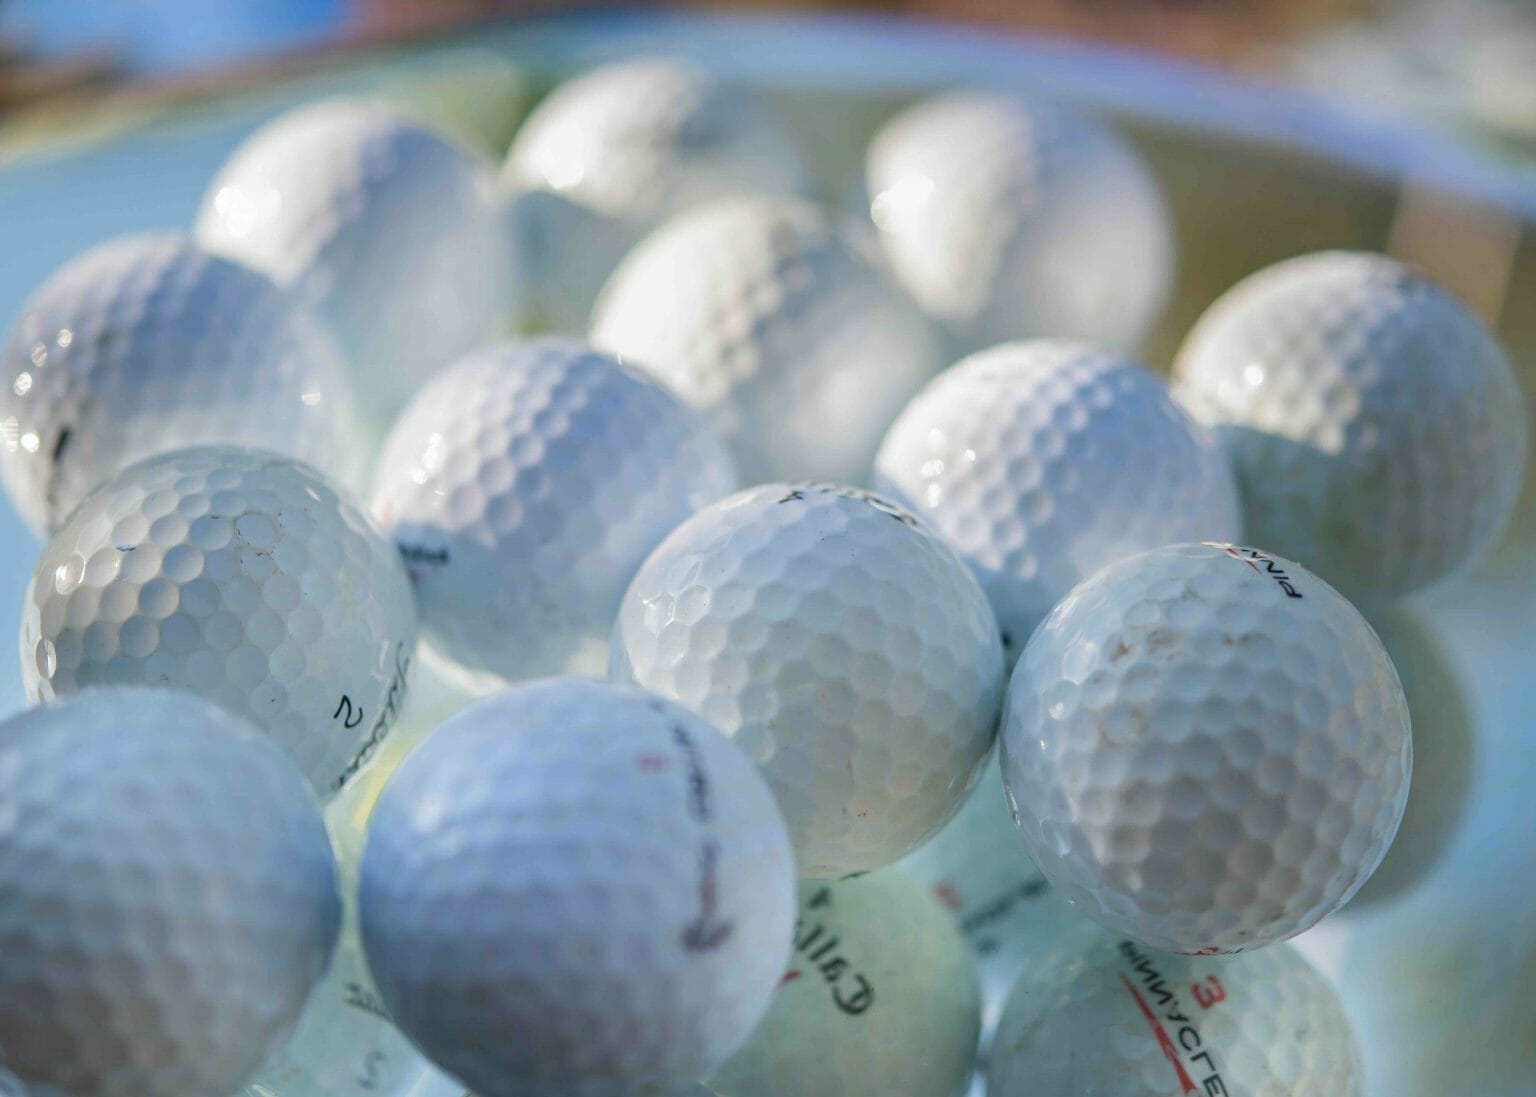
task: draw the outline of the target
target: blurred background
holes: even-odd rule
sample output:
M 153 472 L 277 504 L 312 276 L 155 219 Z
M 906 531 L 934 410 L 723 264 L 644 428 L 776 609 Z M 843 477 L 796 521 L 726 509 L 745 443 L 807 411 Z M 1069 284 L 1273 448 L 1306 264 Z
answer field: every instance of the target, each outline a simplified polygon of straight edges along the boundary
M 832 10 L 927 16 L 1146 48 L 1308 88 L 1329 97 L 1391 109 L 1405 109 L 1439 123 L 1473 131 L 1519 155 L 1536 150 L 1536 4 L 1529 0 L 907 0 L 785 0 L 755 3 L 737 2 L 664 5 L 674 8 Z M 450 30 L 480 21 L 604 6 L 573 0 L 229 0 L 218 3 L 189 0 L 0 0 L 0 114 L 80 103 L 135 82 L 204 90 L 215 69 L 229 85 L 255 79 L 275 66 L 287 70 L 340 51 Z

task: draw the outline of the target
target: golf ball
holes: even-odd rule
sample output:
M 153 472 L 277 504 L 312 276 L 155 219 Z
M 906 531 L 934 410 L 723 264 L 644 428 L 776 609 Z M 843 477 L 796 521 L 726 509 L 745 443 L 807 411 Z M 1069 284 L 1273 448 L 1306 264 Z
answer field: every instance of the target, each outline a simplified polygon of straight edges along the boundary
M 668 1091 L 710 1073 L 741 1045 L 768 1008 L 788 957 L 794 909 L 794 867 L 788 835 L 772 794 L 749 759 L 723 736 L 681 707 L 631 688 L 580 679 L 546 679 L 509 688 L 451 718 L 403 763 L 375 808 L 361 867 L 360 913 L 366 955 L 387 1009 L 423 1053 L 482 1097 L 574 1097 Z
M 320 796 L 330 796 L 357 772 L 388 734 L 405 696 L 417 633 L 411 588 L 397 553 L 362 511 L 320 473 L 287 457 L 238 447 L 213 446 L 174 451 L 131 466 L 92 492 L 47 543 L 25 597 L 21 629 L 22 675 L 32 701 L 49 701 L 92 686 L 137 684 L 189 691 L 252 721 L 289 754 Z
M 561 84 L 527 117 L 512 145 L 503 173 L 526 223 L 531 284 L 545 321 L 562 330 L 581 331 L 598 290 L 626 251 L 667 216 L 710 201 L 742 193 L 808 195 L 812 189 L 808 169 L 796 137 L 783 122 L 750 95 L 720 81 L 690 62 L 669 58 L 638 58 L 601 66 Z
M 169 690 L 99 689 L 13 718 L 0 727 L 0 1045 L 0 1065 L 37 1097 L 173 1097 L 230 1092 L 240 1086 L 289 1032 L 332 955 L 341 911 L 330 845 L 314 797 L 290 761 L 251 725 L 196 697 Z
M 1250 276 L 1219 299 L 1197 323 L 1178 355 L 1175 392 L 1196 417 L 1213 426 L 1232 459 L 1245 499 L 1248 538 L 1301 562 L 1352 596 L 1374 600 L 1398 596 L 1447 576 L 1477 557 L 1500 531 L 1517 497 L 1526 459 L 1528 428 L 1523 397 L 1494 335 L 1467 307 L 1408 267 L 1383 255 L 1330 252 L 1294 258 Z
M 1360 1048 L 1333 988 L 1293 949 L 1284 945 L 1237 958 L 1190 958 L 1155 952 L 1128 940 L 1102 938 L 1086 950 L 1078 941 L 1031 968 L 1020 980 L 999 1024 L 989 1069 L 988 1097 L 1168 1097 L 1173 1094 L 1225 1095 L 1229 1097 L 1362 1097 L 1364 1082 Z
M 356 427 L 349 376 L 334 344 L 309 311 L 260 273 L 202 251 L 183 238 L 165 234 L 120 238 L 91 250 L 61 268 L 27 301 L 0 362 L 0 476 L 18 512 L 36 533 L 50 534 L 89 490 L 130 463 L 169 449 L 215 441 L 254 445 L 294 455 L 351 482 L 356 479 Z
M 925 884 L 939 903 L 954 914 L 972 949 L 980 977 L 983 1058 L 1005 1001 L 1022 970 L 1069 933 L 1097 932 L 1097 928 L 1055 891 L 1029 856 L 1010 811 L 998 765 L 994 760 L 957 815 L 933 837 L 897 863 L 899 869 Z
M 291 287 L 330 325 L 357 376 L 356 389 L 370 428 L 379 434 L 421 383 L 462 354 L 503 333 L 513 318 L 517 296 L 511 234 L 491 170 L 463 149 L 383 104 L 341 99 L 309 104 L 278 117 L 251 136 L 219 171 L 205 195 L 195 231 L 200 245 L 244 261 Z
M 1217 543 L 1159 548 L 1111 566 L 1077 587 L 1047 618 L 1026 647 L 1010 683 L 1001 732 L 1003 773 L 1011 805 L 1031 854 L 1050 880 L 1091 918 L 1151 946 L 1186 953 L 1232 953 L 1293 937 L 1347 901 L 1381 861 L 1404 813 L 1412 754 L 1408 710 L 1396 671 L 1371 627 L 1343 597 L 1296 564 L 1258 550 Z
M 892 269 L 915 300 L 969 349 L 1040 335 L 1082 339 L 1126 349 L 1139 343 L 1157 321 L 1173 285 L 1175 247 L 1170 216 L 1155 178 L 1133 149 L 1105 126 L 1065 108 L 997 93 L 964 91 L 931 98 L 896 116 L 875 136 L 867 155 L 866 180 L 871 212 Z
M 707 420 L 648 378 L 571 339 L 545 339 L 484 350 L 428 383 L 393 427 L 375 473 L 374 514 L 399 546 L 414 582 L 425 636 L 437 652 L 482 684 L 565 672 L 603 676 L 613 619 L 627 585 L 651 549 L 684 518 L 738 487 L 731 458 Z
M 1150 548 L 1193 540 L 1234 540 L 1242 534 L 1240 503 L 1228 463 L 1212 435 L 1177 407 L 1162 380 L 1128 358 L 1065 340 L 1007 344 L 973 355 L 942 374 L 913 399 L 887 434 L 876 459 L 874 487 L 924 517 L 962 553 L 993 603 L 1010 666 L 1039 622 L 1072 587 L 1110 563 Z
M 612 274 L 594 309 L 590 336 L 597 345 L 653 372 L 686 400 L 708 412 L 734 452 L 743 477 L 749 481 L 811 477 L 855 481 L 865 477 L 881 436 L 904 404 L 939 368 L 936 336 L 927 323 L 814 207 L 790 199 L 740 198 L 706 205 L 669 221 L 641 242 Z
M 993 742 L 1002 682 L 1002 656 L 995 619 L 978 584 L 951 548 L 901 508 L 860 490 L 825 484 L 767 484 L 749 489 L 705 509 L 676 529 L 647 559 L 624 597 L 613 636 L 612 675 L 679 700 L 733 737 L 762 768 L 788 818 L 802 877 L 835 878 L 890 864 L 934 832 L 950 817 L 977 780 Z
M 980 1010 L 976 976 L 970 951 L 949 914 L 917 880 L 895 868 L 850 880 L 801 882 L 792 958 L 770 1011 L 746 1045 L 707 1081 L 719 1097 L 956 1097 L 965 1090 L 975 1061 Z

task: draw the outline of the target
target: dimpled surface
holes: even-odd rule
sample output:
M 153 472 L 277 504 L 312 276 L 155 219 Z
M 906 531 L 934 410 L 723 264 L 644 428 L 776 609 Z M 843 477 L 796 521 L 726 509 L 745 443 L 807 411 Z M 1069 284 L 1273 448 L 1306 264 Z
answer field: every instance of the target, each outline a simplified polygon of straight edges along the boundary
M 1156 952 L 1106 936 L 1087 949 L 1073 941 L 1029 970 L 1020 980 L 998 1028 L 989 1071 L 988 1097 L 1170 1097 L 1175 1094 L 1216 1093 L 1237 1097 L 1362 1097 L 1364 1072 L 1357 1040 L 1335 992 L 1295 950 L 1286 945 L 1232 958 L 1191 958 Z
M 14 505 L 36 532 L 50 533 L 89 490 L 128 464 L 168 449 L 217 441 L 259 446 L 296 456 L 351 482 L 354 477 L 356 428 L 349 377 L 333 343 L 306 309 L 257 271 L 209 254 L 176 236 L 136 236 L 113 241 L 89 251 L 59 270 L 28 301 L 6 347 L 0 370 L 0 471 Z
M 585 213 L 584 249 L 562 245 L 573 240 L 559 230 L 547 239 L 535 281 L 550 291 L 543 303 L 549 320 L 568 330 L 579 330 L 601 284 L 627 250 L 664 217 L 708 201 L 741 193 L 806 195 L 811 189 L 809 172 L 797 140 L 789 128 L 746 93 L 722 83 L 689 62 L 674 59 L 642 58 L 603 66 L 563 83 L 528 116 L 512 145 L 503 175 L 513 190 L 558 196 L 577 220 Z M 546 219 L 538 229 L 558 229 L 560 222 Z
M 373 429 L 379 433 L 420 384 L 443 366 L 506 329 L 517 301 L 511 239 L 492 173 L 464 150 L 379 103 L 334 99 L 300 107 L 267 124 L 238 148 L 208 187 L 195 231 L 201 245 L 244 261 L 293 287 L 331 326 L 358 377 L 357 390 Z
M 1102 924 L 1159 948 L 1182 952 L 1232 952 L 1263 945 L 1301 932 L 1347 900 L 1379 864 L 1404 812 L 1411 758 L 1408 712 L 1396 671 L 1369 625 L 1345 599 L 1293 562 L 1235 546 L 1183 545 L 1158 549 L 1113 565 L 1078 587 L 1049 616 L 1028 644 L 1010 682 L 1001 735 L 1004 779 L 1018 824 L 1038 865 L 1065 895 Z
M 898 862 L 898 868 L 925 884 L 940 903 L 954 914 L 973 951 L 980 975 L 982 1010 L 982 1048 L 983 1056 L 1009 992 L 1026 965 L 1048 950 L 1064 935 L 1098 930 L 1053 889 L 1029 856 L 1007 803 L 999 767 L 994 760 L 957 815 L 931 839 Z
M 451 718 L 404 763 L 378 802 L 363 858 L 360 909 L 367 958 L 390 1013 L 424 1053 L 483 1097 L 591 1097 L 668 1091 L 707 1074 L 738 1048 L 769 1006 L 788 954 L 794 907 L 794 867 L 787 833 L 770 791 L 743 752 L 683 708 L 634 689 L 578 679 L 547 679 L 510 688 Z
M 935 334 L 926 323 L 812 206 L 786 199 L 727 199 L 678 216 L 647 237 L 617 268 L 594 308 L 591 332 L 594 343 L 654 372 L 686 400 L 708 412 L 734 452 L 747 481 L 815 477 L 854 481 L 864 477 L 883 432 L 908 398 L 939 369 Z
M 1299 561 L 1354 597 L 1394 597 L 1442 578 L 1476 557 L 1495 537 L 1513 506 L 1524 470 L 1528 433 L 1524 402 L 1501 348 L 1480 320 L 1460 302 L 1410 269 L 1386 256 L 1333 252 L 1290 259 L 1243 280 L 1214 304 L 1191 331 L 1176 363 L 1176 393 L 1195 416 L 1214 426 L 1230 456 L 1244 495 L 1249 539 Z
M 357 906 L 358 860 L 364 839 L 362 828 L 375 797 L 365 781 L 356 781 L 326 807 L 326 818 L 336 856 L 344 908 L 341 931 L 332 963 L 324 979 L 315 987 L 289 1041 L 267 1060 L 237 1097 L 404 1097 L 462 1097 L 463 1088 L 440 1074 L 392 1024 L 369 971 L 359 935 Z
M 1240 504 L 1228 464 L 1210 432 L 1191 421 L 1174 403 L 1163 382 L 1144 368 L 1115 354 L 1068 341 L 1012 343 L 973 355 L 936 378 L 908 405 L 886 436 L 876 459 L 874 486 L 925 518 L 957 547 L 980 581 L 997 614 L 1008 659 L 1014 659 L 1038 623 L 1073 586 L 1110 563 L 1152 547 L 1194 540 L 1234 540 L 1242 534 Z
M 426 635 L 437 651 L 468 671 L 511 679 L 557 673 L 605 674 L 612 622 L 625 589 L 649 551 L 683 519 L 737 487 L 730 455 L 706 419 L 648 378 L 573 340 L 547 339 L 484 351 L 441 375 L 416 397 L 392 430 L 375 474 L 374 514 L 400 546 L 414 582 Z
M 895 117 L 875 136 L 867 156 L 866 181 L 872 212 L 892 268 L 915 299 L 972 349 L 1023 337 L 1049 335 L 1085 339 L 1123 348 L 1137 344 L 1157 320 L 1173 284 L 1174 246 L 1171 221 L 1155 179 L 1136 153 L 1107 128 L 1061 107 L 989 93 L 961 92 L 932 98 Z
M 388 733 L 405 695 L 417 632 L 411 589 L 395 549 L 361 510 L 315 470 L 285 457 L 238 447 L 201 447 L 164 454 L 132 466 L 92 492 L 46 545 L 26 595 L 21 626 L 22 673 L 30 699 L 42 702 L 92 686 L 140 684 L 194 692 L 253 722 L 291 756 L 319 794 L 329 796 L 362 765 Z
M 746 1045 L 707 1082 L 722 1097 L 953 1097 L 964 1091 L 975 1059 L 980 1010 L 976 974 L 970 953 L 953 920 L 918 881 L 896 868 L 838 882 L 802 881 L 793 955 L 771 1010 Z
M 761 765 L 790 823 L 802 877 L 833 878 L 888 865 L 932 833 L 954 812 L 979 775 L 993 739 L 1001 686 L 1001 651 L 994 617 L 973 577 L 950 548 L 905 512 L 876 496 L 837 486 L 769 484 L 752 488 L 706 509 L 678 528 L 649 557 L 626 593 L 614 631 L 612 674 L 682 701 L 731 736 Z
M 97 690 L 14 718 L 0 727 L 0 1068 L 22 1079 L 29 1097 L 170 1097 L 227 1093 L 239 1086 L 289 1030 L 330 958 L 341 914 L 335 872 L 326 832 L 312 795 L 293 765 L 251 725 L 193 696 L 155 689 Z

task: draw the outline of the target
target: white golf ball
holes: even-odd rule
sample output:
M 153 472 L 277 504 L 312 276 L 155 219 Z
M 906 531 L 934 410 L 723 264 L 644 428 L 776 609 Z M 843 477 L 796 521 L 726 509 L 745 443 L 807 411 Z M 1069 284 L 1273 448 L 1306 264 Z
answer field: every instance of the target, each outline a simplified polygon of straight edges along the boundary
M 625 595 L 613 636 L 612 675 L 679 700 L 732 736 L 761 766 L 789 820 L 802 877 L 834 878 L 890 864 L 930 835 L 950 817 L 978 778 L 993 741 L 1002 681 L 1002 656 L 995 619 L 978 584 L 952 549 L 903 510 L 868 492 L 826 484 L 768 484 L 749 489 L 700 512 L 673 532 L 647 559 Z
M 784 821 L 757 769 L 738 748 L 682 707 L 630 688 L 579 679 L 547 679 L 510 688 L 452 717 L 406 760 L 384 792 L 373 816 L 362 866 L 360 909 L 366 955 L 388 1011 L 423 1052 L 482 1097 L 575 1097 L 667 1091 L 708 1074 L 738 1048 L 767 1010 L 788 956 L 794 909 L 794 865 Z
M 0 1022 L 0 1067 L 39 1097 L 179 1097 L 230 1092 L 240 1086 L 290 1030 L 332 955 L 341 911 L 330 845 L 314 797 L 292 764 L 251 725 L 200 699 L 168 690 L 102 689 L 22 714 L 0 726 Z
M 259 272 L 204 252 L 179 236 L 149 235 L 122 238 L 97 247 L 62 267 L 27 301 L 0 362 L 0 475 L 19 514 L 39 534 L 51 533 L 89 490 L 130 463 L 170 449 L 216 441 L 252 445 L 291 454 L 352 483 L 357 477 L 357 428 L 348 373 L 336 347 L 311 313 Z
M 1113 565 L 1074 589 L 1044 622 L 1026 647 L 1011 680 L 1001 731 L 1003 774 L 1014 813 L 1034 860 L 1063 894 L 1100 923 L 1155 947 L 1186 953 L 1238 952 L 1296 935 L 1348 900 L 1381 861 L 1404 812 L 1412 756 L 1408 710 L 1396 671 L 1372 629 L 1347 601 L 1296 563 L 1237 545 L 1190 545 L 1161 548 Z
M 530 284 L 544 321 L 562 330 L 581 331 L 598 290 L 626 251 L 667 216 L 716 199 L 744 193 L 808 196 L 812 188 L 804 155 L 795 136 L 783 122 L 750 95 L 719 80 L 688 61 L 666 58 L 639 58 L 601 66 L 561 84 L 528 115 L 512 145 L 503 174 L 523 218 Z
M 1175 392 L 1196 417 L 1212 425 L 1229 453 L 1245 496 L 1248 538 L 1302 562 L 1351 596 L 1374 599 L 1398 596 L 1443 578 L 1477 557 L 1494 540 L 1513 506 L 1523 474 L 1529 436 L 1524 400 L 1501 348 L 1485 325 L 1463 304 L 1403 264 L 1381 255 L 1330 252 L 1291 259 L 1248 277 L 1218 300 L 1197 323 L 1177 357 Z
M 262 1065 L 238 1097 L 462 1097 L 463 1090 L 435 1069 L 395 1027 L 368 970 L 359 933 L 357 903 L 358 863 L 364 841 L 367 815 L 377 798 L 365 781 L 357 781 L 325 807 L 326 822 L 336 854 L 343 901 L 341 932 L 330 968 L 310 996 L 290 1039 Z
M 898 500 L 934 525 L 960 551 L 986 590 L 998 618 L 1010 666 L 1040 621 L 1072 587 L 1110 563 L 1150 548 L 1187 541 L 1236 539 L 1242 535 L 1241 506 L 1230 468 L 1213 435 L 1178 409 L 1162 380 L 1129 359 L 1081 344 L 1059 340 L 1002 345 L 967 358 L 931 382 L 904 410 L 879 448 L 873 481 L 875 489 Z
M 206 191 L 195 231 L 200 245 L 244 261 L 290 286 L 330 324 L 357 376 L 356 388 L 371 428 L 380 433 L 413 392 L 440 368 L 505 331 L 514 316 L 517 297 L 511 235 L 492 171 L 462 148 L 380 103 L 331 99 L 292 110 L 260 129 L 235 151 Z
M 866 164 L 866 185 L 873 217 L 893 271 L 916 300 L 970 350 L 1021 337 L 1061 336 L 1129 349 L 1141 341 L 1156 322 L 1171 291 L 1176 254 L 1171 219 L 1155 177 L 1131 147 L 1105 126 L 1063 107 L 987 92 L 956 92 L 925 100 L 889 121 L 871 143 Z
M 1053 889 L 1028 854 L 1008 804 L 998 763 L 993 762 L 956 816 L 933 837 L 897 863 L 899 869 L 925 884 L 938 902 L 954 914 L 973 951 L 980 978 L 982 1009 L 981 1050 L 984 1059 L 997 1019 L 1020 972 L 1067 935 L 1100 931 Z
M 1156 952 L 1129 941 L 1103 937 L 1088 949 L 1076 941 L 1029 969 L 1019 981 L 998 1027 L 988 1074 L 988 1097 L 1168 1097 L 1177 1093 L 1239 1097 L 1362 1097 L 1365 1076 L 1358 1042 L 1334 990 L 1292 947 L 1282 945 L 1238 958 L 1191 958 Z
M 852 481 L 864 478 L 881 436 L 901 407 L 939 368 L 936 332 L 814 207 L 789 199 L 741 198 L 713 203 L 670 220 L 639 244 L 614 273 L 594 308 L 591 332 L 593 343 L 653 372 L 692 404 L 708 412 L 734 452 L 747 481 L 812 477 Z
M 964 1090 L 975 1062 L 980 1012 L 976 973 L 970 951 L 951 917 L 916 879 L 894 869 L 850 880 L 801 882 L 793 954 L 771 1010 L 746 1045 L 706 1082 L 721 1097 L 958 1097 Z
M 332 795 L 361 767 L 388 734 L 405 697 L 416 640 L 416 617 L 409 581 L 393 545 L 327 478 L 299 462 L 258 450 L 214 445 L 166 453 L 129 467 L 91 493 L 47 543 L 26 594 L 21 625 L 22 674 L 32 701 L 51 700 L 92 686 L 136 684 L 191 691 L 253 722 L 286 751 L 322 797 Z
M 626 587 L 651 549 L 686 517 L 738 487 L 731 458 L 707 420 L 648 378 L 571 339 L 547 339 L 501 346 L 471 357 L 427 384 L 396 422 L 375 472 L 374 514 L 398 544 L 414 582 L 425 635 L 436 651 L 481 683 L 559 673 L 605 674 L 613 619 Z

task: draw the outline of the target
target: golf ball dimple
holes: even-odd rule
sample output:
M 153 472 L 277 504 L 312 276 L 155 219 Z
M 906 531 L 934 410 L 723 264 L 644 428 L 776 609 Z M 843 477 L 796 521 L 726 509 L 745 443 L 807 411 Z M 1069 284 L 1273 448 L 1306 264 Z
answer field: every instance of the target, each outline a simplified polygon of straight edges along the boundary
M 1010 683 L 1001 732 L 1003 772 L 1010 802 L 1031 855 L 1055 886 L 1097 922 L 1155 947 L 1186 953 L 1238 952 L 1299 934 L 1348 900 L 1381 861 L 1405 810 L 1412 754 L 1408 710 L 1396 671 L 1376 635 L 1354 607 L 1320 580 L 1288 560 L 1236 545 L 1190 544 L 1153 550 L 1111 566 L 1074 589 L 1040 626 L 1023 653 Z
M 185 239 L 170 234 L 120 238 L 93 249 L 59 269 L 28 301 L 10 337 L 0 369 L 0 472 L 14 506 L 36 533 L 51 533 L 91 488 L 137 460 L 186 445 L 220 442 L 260 446 L 301 458 L 349 482 L 355 478 L 357 428 L 348 372 L 332 340 L 308 309 L 255 270 L 200 250 Z
M 892 269 L 914 299 L 970 350 L 1021 337 L 1060 336 L 1125 348 L 1135 346 L 1155 324 L 1172 289 L 1175 247 L 1171 220 L 1156 179 L 1132 148 L 1105 126 L 1063 107 L 990 92 L 963 91 L 924 100 L 887 123 L 870 144 L 865 170 L 870 209 Z
M 746 1045 L 706 1082 L 721 1097 L 957 1097 L 964 1090 L 974 1065 L 980 1011 L 976 974 L 970 952 L 949 914 L 927 892 L 920 882 L 895 868 L 848 881 L 802 881 L 792 957 L 771 1010 Z
M 971 356 L 939 376 L 911 401 L 887 434 L 876 458 L 873 486 L 928 520 L 960 551 L 986 590 L 998 618 L 1010 664 L 1041 620 L 1072 587 L 1108 564 L 1146 549 L 1192 540 L 1234 540 L 1242 534 L 1241 508 L 1230 468 L 1213 435 L 1179 410 L 1162 381 L 1139 365 L 1112 352 L 1062 340 L 1005 344 Z
M 560 673 L 605 674 L 612 622 L 625 589 L 650 549 L 693 512 L 738 487 L 730 455 L 706 419 L 647 377 L 571 339 L 544 339 L 482 351 L 435 379 L 415 398 L 393 428 L 375 472 L 374 514 L 400 547 L 414 581 L 425 636 L 435 649 L 472 677 L 495 681 Z
M 451 361 L 506 331 L 515 313 L 517 292 L 511 234 L 491 169 L 454 144 L 381 103 L 338 98 L 302 106 L 266 124 L 237 149 L 210 184 L 197 220 L 196 238 L 203 247 L 244 261 L 291 287 L 330 325 L 357 377 L 356 389 L 370 429 L 380 434 L 417 387 Z
M 200 699 L 168 690 L 99 689 L 20 715 L 0 726 L 0 814 L 5 830 L 0 860 L 0 1064 L 32 1094 L 80 1097 L 169 1097 L 232 1092 L 288 1034 L 332 956 L 341 910 L 330 846 L 314 797 L 290 761 L 250 724 Z
M 813 206 L 789 199 L 755 198 L 726 199 L 685 213 L 661 226 L 630 253 L 605 285 L 592 314 L 591 337 L 596 345 L 654 373 L 692 404 L 706 411 L 731 447 L 746 481 L 816 477 L 856 482 L 865 476 L 881 436 L 901 407 L 939 368 L 936 334 L 926 322 Z
M 580 679 L 547 679 L 510 687 L 451 718 L 403 763 L 375 808 L 362 863 L 360 907 L 364 949 L 385 1004 L 399 1026 L 427 1056 L 482 1097 L 574 1097 L 671 1091 L 711 1072 L 741 1045 L 768 1008 L 790 951 L 795 872 L 788 834 L 772 794 L 749 759 L 718 732 L 682 707 L 632 688 Z
M 1335 992 L 1296 951 L 1286 944 L 1235 958 L 1192 958 L 1156 952 L 1131 941 L 1102 937 L 1089 948 L 1076 941 L 1046 957 L 1023 974 L 998 1025 L 988 1075 L 988 1097 L 1162 1097 L 1173 1094 L 1221 1094 L 1230 1097 L 1362 1097 L 1364 1073 L 1358 1042 Z
M 527 117 L 511 147 L 503 174 L 525 226 L 532 285 L 545 320 L 561 330 L 580 331 L 599 288 L 626 251 L 665 217 L 713 200 L 746 193 L 808 196 L 812 188 L 808 168 L 796 137 L 783 122 L 750 95 L 718 80 L 690 62 L 667 58 L 640 58 L 601 66 L 561 84 Z
M 974 954 L 980 978 L 982 1010 L 981 1051 L 984 1059 L 999 1015 L 1021 971 L 1068 935 L 1100 931 L 1054 890 L 1029 856 L 1010 811 L 998 765 L 994 760 L 957 815 L 934 836 L 898 862 L 897 868 L 925 884 L 938 902 L 953 913 Z
M 1249 539 L 1303 563 L 1353 597 L 1378 600 L 1396 597 L 1446 577 L 1476 558 L 1495 538 L 1513 507 L 1524 471 L 1529 432 L 1524 401 L 1501 347 L 1480 319 L 1448 293 L 1397 261 L 1381 255 L 1329 251 L 1288 260 L 1248 277 L 1216 301 L 1191 331 L 1175 364 L 1175 392 L 1192 414 L 1214 427 L 1232 461 L 1244 495 Z
M 701 511 L 666 538 L 641 567 L 623 600 L 613 636 L 611 675 L 677 699 L 732 736 L 761 766 L 789 820 L 802 877 L 834 878 L 878 868 L 900 857 L 945 823 L 975 783 L 993 741 L 1002 682 L 1002 655 L 994 616 L 972 574 L 945 543 L 898 506 L 856 489 L 824 484 L 767 484 L 749 489 Z
M 388 734 L 406 695 L 416 639 L 416 616 L 410 585 L 396 550 L 361 510 L 316 470 L 286 457 L 241 447 L 209 446 L 170 452 L 131 466 L 94 490 L 46 544 L 25 597 L 21 627 L 22 674 L 30 699 L 44 702 L 95 686 L 134 684 L 189 691 L 252 721 L 288 753 L 321 796 L 331 796 L 361 767 Z

